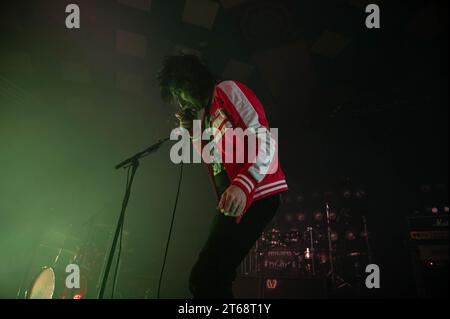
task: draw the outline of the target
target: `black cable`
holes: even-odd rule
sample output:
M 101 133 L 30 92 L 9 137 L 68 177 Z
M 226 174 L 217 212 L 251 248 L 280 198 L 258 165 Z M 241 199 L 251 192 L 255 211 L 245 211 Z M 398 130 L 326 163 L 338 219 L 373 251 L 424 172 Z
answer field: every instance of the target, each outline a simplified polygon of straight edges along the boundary
M 157 299 L 160 299 L 161 284 L 165 267 L 168 251 L 169 246 L 172 233 L 177 205 L 178 202 L 181 185 L 183 173 L 183 162 L 181 162 L 180 174 L 179 179 L 177 191 L 174 205 L 170 227 L 164 255 L 163 262 L 159 279 L 157 294 Z
M 115 268 L 113 280 L 112 284 L 111 299 L 113 299 L 115 291 L 116 284 L 119 266 L 120 259 L 122 250 L 123 230 L 123 225 L 122 223 L 122 227 L 120 230 L 118 250 L 118 254 Z M 130 175 L 132 167 L 133 166 L 128 166 L 127 175 L 126 185 L 126 189 L 129 189 L 130 185 Z
M 111 296 L 113 298 L 115 288 L 122 249 L 125 212 L 130 196 L 132 183 L 139 164 L 139 159 L 148 155 L 154 152 L 165 142 L 169 140 L 169 138 L 161 140 L 152 146 L 115 166 L 116 169 L 123 168 L 128 168 L 126 190 L 123 200 L 121 213 L 119 218 L 112 245 L 108 258 L 98 297 L 101 299 L 103 298 L 108 276 L 115 252 L 117 241 L 119 238 L 119 247 L 118 256 L 116 264 Z M 174 217 L 179 194 L 183 168 L 181 168 L 180 180 L 180 184 L 178 185 L 177 198 L 175 205 L 172 219 L 172 223 L 170 231 L 172 230 L 173 222 Z M 165 259 L 167 255 L 167 246 Z M 170 240 L 170 235 L 168 240 Z
M 118 254 L 116 264 L 113 281 L 112 286 L 112 288 L 111 299 L 115 298 L 114 297 L 115 290 L 118 272 L 120 259 L 122 250 L 123 227 L 120 231 L 119 246 L 118 250 Z

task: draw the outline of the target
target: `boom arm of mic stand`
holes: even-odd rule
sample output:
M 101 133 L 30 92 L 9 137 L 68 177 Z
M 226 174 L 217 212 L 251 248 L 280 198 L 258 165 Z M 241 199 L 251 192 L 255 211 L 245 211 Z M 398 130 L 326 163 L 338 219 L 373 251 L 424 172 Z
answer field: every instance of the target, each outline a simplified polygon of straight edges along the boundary
M 165 138 L 152 145 L 146 149 L 142 151 L 137 153 L 131 157 L 123 161 L 115 166 L 115 169 L 119 169 L 128 165 L 132 165 L 135 161 L 147 156 L 159 149 L 162 144 L 163 144 L 169 140 L 169 138 Z

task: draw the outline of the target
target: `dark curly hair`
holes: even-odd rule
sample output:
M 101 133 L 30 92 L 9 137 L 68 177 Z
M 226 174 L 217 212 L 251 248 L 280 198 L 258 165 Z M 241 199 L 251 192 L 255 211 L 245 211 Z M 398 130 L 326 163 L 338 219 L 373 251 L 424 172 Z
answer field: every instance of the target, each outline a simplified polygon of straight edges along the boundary
M 207 99 L 213 90 L 215 83 L 214 77 L 205 64 L 197 56 L 189 54 L 180 54 L 165 57 L 162 64 L 162 67 L 158 73 L 157 78 L 159 85 L 162 99 L 166 102 L 171 103 L 175 103 L 173 93 L 170 89 L 174 88 L 187 92 L 193 97 L 199 101 L 203 101 Z

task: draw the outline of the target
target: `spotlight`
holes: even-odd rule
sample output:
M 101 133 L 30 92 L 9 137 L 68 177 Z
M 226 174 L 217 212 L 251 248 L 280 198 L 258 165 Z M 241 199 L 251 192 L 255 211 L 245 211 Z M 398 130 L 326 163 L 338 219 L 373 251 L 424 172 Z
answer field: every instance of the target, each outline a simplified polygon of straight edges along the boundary
M 329 214 L 329 216 L 330 220 L 334 221 L 335 219 L 336 221 L 337 215 L 335 211 L 331 211 Z
M 328 254 L 325 252 L 321 252 L 319 256 L 319 260 L 320 264 L 326 264 L 328 261 Z
M 345 236 L 347 240 L 352 241 L 356 239 L 356 236 L 354 232 L 352 231 L 346 231 Z
M 306 218 L 306 217 L 305 213 L 301 212 L 299 214 L 298 212 L 297 219 L 299 222 L 304 222 Z
M 348 190 L 344 190 L 343 193 L 344 198 L 348 199 L 349 198 L 350 198 L 352 194 L 350 190 L 346 189 Z
M 283 197 L 284 202 L 286 203 L 290 203 L 292 202 L 292 198 L 290 194 L 285 194 Z
M 420 186 L 420 190 L 424 193 L 429 193 L 431 190 L 431 186 L 426 184 Z
M 366 196 L 366 192 L 363 190 L 362 189 L 358 190 L 355 194 L 355 196 L 359 199 L 361 199 L 365 197 Z
M 337 232 L 335 231 L 331 231 L 330 235 L 331 241 L 335 242 L 336 241 L 339 239 L 339 236 Z
M 319 221 L 323 220 L 323 216 L 324 217 L 322 212 L 318 211 L 317 210 L 314 214 L 314 216 L 315 220 Z

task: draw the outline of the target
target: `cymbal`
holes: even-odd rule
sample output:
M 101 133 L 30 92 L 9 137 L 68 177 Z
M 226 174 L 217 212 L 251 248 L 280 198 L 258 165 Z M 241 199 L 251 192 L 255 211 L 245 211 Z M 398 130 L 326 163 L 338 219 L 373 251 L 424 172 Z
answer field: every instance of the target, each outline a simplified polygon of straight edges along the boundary
M 364 256 L 368 254 L 364 252 L 350 252 L 352 253 L 348 253 L 347 256 L 350 257 L 355 257 Z

